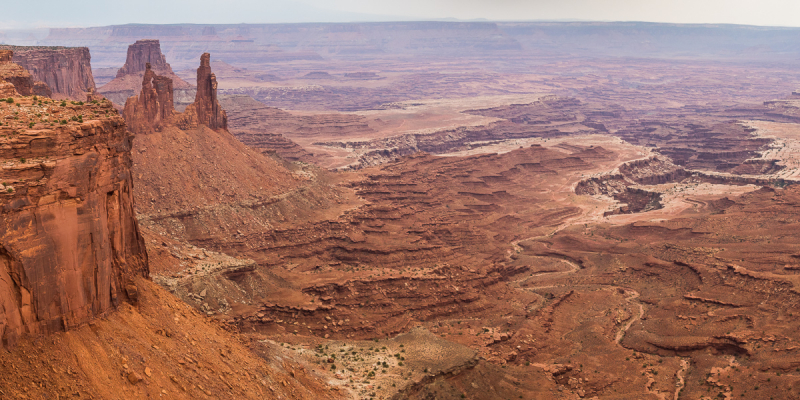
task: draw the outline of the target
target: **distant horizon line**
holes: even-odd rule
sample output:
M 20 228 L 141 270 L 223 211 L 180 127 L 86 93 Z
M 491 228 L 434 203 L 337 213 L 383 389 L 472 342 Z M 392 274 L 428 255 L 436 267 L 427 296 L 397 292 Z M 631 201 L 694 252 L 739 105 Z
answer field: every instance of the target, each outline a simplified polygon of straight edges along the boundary
M 687 26 L 720 26 L 766 28 L 781 29 L 800 29 L 800 26 L 778 25 L 764 25 L 718 22 L 667 22 L 636 20 L 599 20 L 577 19 L 538 19 L 516 20 L 494 20 L 481 18 L 475 19 L 441 18 L 433 19 L 411 19 L 360 21 L 356 20 L 347 22 L 333 21 L 275 22 L 258 22 L 224 23 L 177 22 L 173 23 L 139 23 L 135 22 L 119 24 L 99 25 L 43 26 L 19 28 L 6 28 L 0 27 L 0 31 L 31 31 L 49 29 L 85 29 L 124 26 L 179 26 L 192 25 L 203 26 L 222 25 L 226 26 L 249 25 L 301 25 L 306 24 L 329 25 L 364 24 L 377 24 L 423 22 L 468 23 L 585 23 L 616 24 L 641 24 Z

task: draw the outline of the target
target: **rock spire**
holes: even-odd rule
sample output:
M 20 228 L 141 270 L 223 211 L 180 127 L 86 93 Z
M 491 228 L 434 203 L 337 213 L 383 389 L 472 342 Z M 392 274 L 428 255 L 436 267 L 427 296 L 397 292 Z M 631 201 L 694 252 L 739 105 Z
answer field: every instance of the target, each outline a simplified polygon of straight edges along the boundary
M 185 129 L 199 124 L 204 125 L 214 130 L 227 130 L 227 115 L 220 105 L 217 98 L 217 83 L 215 74 L 211 72 L 210 61 L 210 53 L 204 53 L 201 57 L 199 68 L 197 70 L 197 91 L 194 103 L 187 107 L 180 125 Z
M 175 113 L 173 101 L 173 83 L 171 78 L 156 75 L 150 64 L 146 62 L 140 95 L 129 98 L 125 104 L 123 115 L 130 131 L 134 133 L 149 133 L 155 131 L 161 131 L 167 124 L 171 123 Z

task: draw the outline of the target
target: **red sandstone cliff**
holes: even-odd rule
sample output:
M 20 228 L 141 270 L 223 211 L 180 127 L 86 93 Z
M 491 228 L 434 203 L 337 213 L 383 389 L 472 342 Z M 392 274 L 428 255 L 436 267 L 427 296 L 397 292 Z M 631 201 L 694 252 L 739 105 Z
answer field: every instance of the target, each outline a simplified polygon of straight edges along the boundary
M 227 130 L 227 115 L 220 105 L 217 96 L 217 83 L 215 74 L 211 72 L 210 61 L 210 53 L 205 53 L 201 55 L 200 66 L 197 70 L 197 91 L 194 103 L 187 107 L 179 123 L 182 129 L 186 129 L 197 126 L 199 124 L 204 125 L 214 130 Z
M 87 93 L 96 89 L 92 74 L 90 53 L 88 48 L 84 47 L 69 48 L 59 47 L 13 47 L 14 54 L 13 61 L 27 70 L 34 79 L 46 83 L 52 91 L 52 97 L 58 99 L 71 99 L 81 101 L 86 101 Z
M 128 98 L 139 93 L 142 88 L 142 84 L 148 63 L 153 72 L 157 75 L 171 79 L 173 90 L 184 92 L 188 91 L 193 92 L 194 88 L 173 73 L 171 66 L 166 61 L 166 57 L 162 54 L 159 40 L 139 40 L 128 47 L 126 63 L 118 71 L 115 78 L 97 90 L 115 104 L 121 105 L 125 104 Z
M 14 53 L 10 50 L 0 50 L 0 95 L 10 97 L 20 95 L 25 96 L 36 95 L 50 97 L 51 93 L 50 89 L 45 83 L 34 80 L 30 73 L 21 66 L 12 61 Z
M 166 124 L 170 123 L 175 112 L 173 102 L 173 82 L 170 78 L 156 75 L 147 62 L 142 85 L 141 93 L 137 96 L 129 97 L 125 104 L 123 115 L 131 131 L 135 133 L 149 133 L 155 131 L 161 131 Z
M 54 103 L 39 105 L 29 99 L 16 98 L 14 104 L 0 102 L 0 116 L 16 115 L 18 119 L 3 119 L 6 123 L 0 127 L 0 159 L 5 167 L 0 172 L 0 305 L 0 336 L 5 347 L 13 345 L 21 335 L 67 330 L 85 323 L 116 308 L 120 301 L 127 298 L 135 300 L 137 292 L 132 283 L 135 276 L 148 276 L 147 254 L 134 217 L 130 152 L 131 138 L 122 119 L 116 115 L 108 102 L 78 106 L 59 107 Z M 35 115 L 49 115 L 47 123 Z

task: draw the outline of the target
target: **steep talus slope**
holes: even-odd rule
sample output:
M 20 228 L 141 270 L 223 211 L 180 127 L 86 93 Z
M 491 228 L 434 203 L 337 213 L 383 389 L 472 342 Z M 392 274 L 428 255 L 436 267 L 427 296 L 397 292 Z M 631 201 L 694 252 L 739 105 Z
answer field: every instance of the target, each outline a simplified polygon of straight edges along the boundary
M 165 234 L 211 249 L 219 249 L 216 243 L 225 242 L 230 238 L 274 229 L 276 225 L 311 219 L 317 219 L 357 201 L 345 189 L 333 187 L 326 183 L 330 178 L 328 173 L 312 167 L 300 167 L 265 155 L 241 143 L 226 130 L 226 115 L 216 99 L 216 87 L 213 73 L 209 69 L 209 57 L 206 53 L 202 58 L 197 77 L 199 89 L 196 100 L 183 114 L 169 109 L 169 91 L 160 91 L 157 85 L 145 84 L 139 96 L 129 99 L 125 115 L 131 127 L 140 133 L 133 149 L 134 175 L 137 183 L 135 193 L 140 221 L 158 234 Z M 150 125 L 159 119 L 154 115 L 163 115 L 159 128 Z M 154 76 L 153 81 L 169 78 Z M 236 246 L 249 247 L 244 242 Z
M 123 299 L 136 297 L 136 288 L 131 283 L 134 277 L 148 275 L 146 251 L 134 217 L 130 153 L 131 139 L 122 119 L 109 109 L 109 103 L 87 106 L 59 106 L 47 99 L 43 102 L 18 97 L 15 103 L 0 104 L 0 113 L 5 116 L 16 115 L 0 127 L 0 155 L 3 167 L 0 176 L 2 183 L 2 213 L 0 217 L 0 261 L 2 312 L 0 316 L 0 329 L 5 346 L 13 344 L 20 335 L 46 333 L 73 328 L 114 310 Z
M 88 48 L 84 47 L 0 46 L 14 51 L 14 62 L 22 66 L 32 75 L 35 80 L 41 81 L 48 85 L 52 92 L 53 97 L 59 99 L 70 99 L 80 101 L 85 101 L 89 95 L 95 92 L 96 88 L 92 74 L 91 61 L 91 56 Z
M 347 398 L 341 391 L 330 388 L 315 368 L 295 355 L 276 346 L 247 342 L 209 322 L 180 300 L 148 280 L 140 278 L 135 281 L 140 293 L 137 307 L 124 304 L 114 313 L 67 332 L 21 341 L 12 352 L 0 352 L 0 397 L 18 399 L 82 398 L 119 399 L 163 398 L 186 399 L 217 399 L 226 398 L 249 399 L 319 399 L 330 400 Z
M 165 216 L 243 203 L 257 204 L 259 200 L 289 191 L 297 187 L 301 181 L 276 160 L 265 156 L 237 141 L 226 129 L 226 116 L 216 99 L 216 88 L 213 75 L 209 69 L 209 55 L 205 54 L 198 69 L 198 91 L 196 101 L 183 113 L 177 113 L 172 107 L 172 92 L 168 90 L 169 77 L 157 76 L 150 68 L 145 76 L 145 82 L 139 95 L 128 100 L 124 115 L 132 129 L 139 134 L 133 153 L 138 213 L 150 217 Z

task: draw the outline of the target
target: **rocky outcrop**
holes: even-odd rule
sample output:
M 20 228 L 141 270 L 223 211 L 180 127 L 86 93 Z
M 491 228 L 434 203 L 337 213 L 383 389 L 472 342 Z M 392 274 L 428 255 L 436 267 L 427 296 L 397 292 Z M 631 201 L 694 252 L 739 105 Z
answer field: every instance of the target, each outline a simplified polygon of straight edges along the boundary
M 0 171 L 0 314 L 0 337 L 4 346 L 12 346 L 20 336 L 67 330 L 86 323 L 113 310 L 125 299 L 135 302 L 138 294 L 133 278 L 148 276 L 147 255 L 134 215 L 130 149 L 132 136 L 128 133 L 123 120 L 114 113 L 109 102 L 95 104 L 58 106 L 54 103 L 43 107 L 29 99 L 16 97 L 13 104 L 0 103 L 0 117 L 17 116 L 0 127 L 0 157 L 3 167 Z M 37 116 L 46 111 L 51 119 L 46 121 Z
M 159 40 L 145 39 L 147 40 L 138 40 L 133 44 L 128 47 L 126 63 L 117 72 L 116 77 L 118 78 L 139 73 L 151 68 L 158 73 L 163 74 L 173 74 L 171 67 L 166 61 L 166 57 L 162 54 Z
M 227 115 L 220 105 L 217 96 L 217 85 L 216 76 L 211 72 L 210 61 L 210 53 L 205 53 L 201 56 L 201 60 L 200 66 L 197 70 L 197 93 L 195 98 L 195 102 L 187 107 L 178 125 L 183 129 L 189 129 L 200 125 L 204 125 L 214 130 L 227 130 Z
M 186 91 L 193 94 L 194 88 L 189 84 L 174 74 L 170 64 L 166 62 L 166 57 L 162 54 L 159 40 L 139 40 L 128 47 L 126 63 L 118 70 L 114 79 L 98 89 L 101 94 L 116 104 L 121 105 L 126 104 L 128 98 L 139 94 L 142 89 L 142 83 L 145 78 L 145 74 L 149 67 L 155 74 L 171 80 L 172 90 L 181 98 L 186 97 Z M 174 92 L 170 97 L 174 99 L 176 95 Z
M 0 83 L 0 94 L 6 96 L 12 97 L 16 95 L 28 96 L 35 95 L 49 97 L 51 96 L 51 92 L 48 86 L 42 82 L 35 81 L 29 72 L 23 67 L 12 61 L 14 54 L 12 50 L 0 50 Z
M 195 129 L 202 125 L 217 131 L 227 131 L 227 116 L 217 98 L 217 84 L 215 75 L 210 71 L 210 54 L 204 53 L 201 58 L 201 64 L 197 71 L 198 88 L 194 103 L 190 104 L 182 114 L 175 114 L 173 92 L 173 82 L 171 78 L 157 75 L 151 65 L 147 63 L 139 95 L 128 98 L 125 104 L 123 115 L 131 131 L 135 133 L 150 133 L 154 131 L 160 131 L 168 124 L 173 124 L 184 130 Z
M 88 93 L 96 88 L 92 74 L 90 53 L 88 48 L 84 47 L 67 48 L 63 47 L 13 47 L 9 49 L 14 50 L 13 61 L 21 66 L 31 74 L 34 80 L 44 82 L 52 92 L 52 97 L 59 99 L 69 99 L 81 101 L 85 101 Z M 37 89 L 41 93 L 41 89 Z
M 138 134 L 156 131 L 161 131 L 166 124 L 170 123 L 175 112 L 173 102 L 173 83 L 170 78 L 156 75 L 147 62 L 140 95 L 131 97 L 126 101 L 123 115 L 131 132 Z

